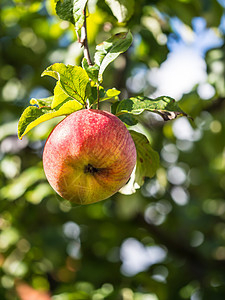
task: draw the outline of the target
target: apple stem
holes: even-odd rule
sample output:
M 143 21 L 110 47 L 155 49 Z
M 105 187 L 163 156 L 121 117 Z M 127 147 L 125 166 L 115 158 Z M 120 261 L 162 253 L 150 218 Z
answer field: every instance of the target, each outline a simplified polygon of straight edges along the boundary
M 97 82 L 97 109 L 99 109 L 99 98 L 100 100 L 99 91 L 99 85 Z
M 88 45 L 87 34 L 87 28 L 86 17 L 87 19 L 86 13 L 87 5 L 86 3 L 83 13 L 84 17 L 84 21 L 83 25 L 81 29 L 81 35 L 80 39 L 79 36 L 77 32 L 76 31 L 77 35 L 78 41 L 81 45 L 81 47 L 84 47 L 84 56 L 87 60 L 87 61 L 90 66 L 93 65 L 91 59 Z

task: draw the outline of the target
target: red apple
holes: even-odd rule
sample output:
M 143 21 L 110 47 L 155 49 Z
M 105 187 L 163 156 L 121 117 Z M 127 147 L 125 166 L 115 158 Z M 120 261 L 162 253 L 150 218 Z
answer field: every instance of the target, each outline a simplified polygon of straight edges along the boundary
M 88 204 L 103 200 L 109 197 L 115 193 L 126 184 L 134 168 L 136 161 L 136 149 L 132 138 L 124 123 L 114 115 L 106 111 L 89 109 L 83 109 L 68 116 L 54 128 L 46 142 L 43 154 L 43 163 L 46 176 L 50 184 L 57 193 L 62 197 L 74 203 L 81 204 Z

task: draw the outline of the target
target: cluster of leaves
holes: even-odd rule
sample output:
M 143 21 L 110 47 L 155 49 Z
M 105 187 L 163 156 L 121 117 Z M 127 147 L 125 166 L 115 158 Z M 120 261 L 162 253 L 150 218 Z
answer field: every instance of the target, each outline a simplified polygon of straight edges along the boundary
M 55 6 L 56 12 L 61 19 L 66 20 L 74 24 L 76 30 L 80 30 L 83 25 L 84 21 L 84 16 L 83 12 L 88 2 L 88 0 L 72 0 L 74 1 L 66 0 L 56 0 L 56 8 Z M 134 0 L 127 1 L 107 0 L 106 1 L 107 5 L 109 6 L 113 14 L 117 19 L 119 23 L 122 23 L 128 21 L 133 14 L 134 12 L 134 4 L 135 4 Z
M 103 72 L 109 63 L 113 61 L 120 53 L 126 51 L 132 42 L 132 37 L 130 33 L 121 33 L 114 36 L 97 47 L 97 50 L 95 54 L 95 65 L 91 66 L 88 65 L 86 58 L 84 58 L 82 63 L 83 68 L 79 66 L 65 65 L 62 63 L 57 63 L 47 68 L 42 74 L 42 76 L 48 75 L 56 79 L 57 81 L 54 91 L 54 96 L 43 99 L 31 99 L 31 104 L 34 105 L 27 108 L 22 115 L 19 122 L 18 133 L 19 138 L 21 138 L 32 128 L 42 122 L 57 116 L 67 115 L 83 108 L 90 108 L 95 106 L 98 101 L 104 101 L 110 99 L 116 99 L 120 92 L 115 89 L 110 89 L 106 91 L 104 89 L 100 84 Z
M 93 65 L 89 63 L 85 57 L 82 61 L 82 67 L 78 66 L 66 65 L 62 63 L 56 63 L 47 68 L 42 74 L 42 76 L 48 75 L 57 80 L 54 90 L 54 96 L 42 99 L 31 99 L 30 103 L 32 106 L 27 107 L 21 116 L 18 127 L 18 136 L 21 138 L 34 127 L 44 121 L 60 116 L 68 115 L 81 109 L 94 108 L 99 108 L 99 102 L 109 100 L 113 103 L 112 112 L 120 118 L 128 127 L 138 123 L 137 116 L 146 111 L 157 113 L 162 116 L 164 120 L 169 120 L 174 118 L 178 115 L 186 115 L 178 106 L 174 99 L 165 96 L 154 99 L 139 96 L 121 100 L 117 99 L 120 93 L 117 89 L 113 88 L 106 90 L 101 84 L 103 80 L 103 73 L 108 65 L 129 48 L 132 42 L 132 35 L 129 31 L 116 34 L 111 37 L 97 46 L 94 58 L 95 63 Z M 140 133 L 133 133 L 132 136 L 136 146 L 138 157 L 133 186 L 141 186 L 144 182 L 144 178 L 154 176 L 159 164 L 159 158 L 157 154 L 151 147 L 147 138 Z M 61 19 L 69 21 L 74 25 L 77 32 L 84 26 L 87 1 L 73 0 L 75 1 L 56 1 L 56 12 Z M 122 5 L 115 1 L 106 1 L 119 22 L 127 21 L 132 13 L 133 2 L 126 2 Z

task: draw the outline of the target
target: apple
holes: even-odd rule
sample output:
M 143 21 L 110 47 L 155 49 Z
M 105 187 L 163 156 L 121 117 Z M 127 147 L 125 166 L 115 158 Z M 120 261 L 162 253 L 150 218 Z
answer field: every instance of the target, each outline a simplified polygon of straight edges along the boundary
M 63 198 L 78 204 L 88 204 L 100 201 L 109 197 L 115 193 L 126 184 L 136 164 L 136 149 L 132 138 L 126 127 L 120 119 L 114 115 L 106 111 L 90 109 L 84 109 L 73 113 L 68 116 L 55 127 L 49 136 L 44 147 L 43 158 L 43 163 L 45 174 L 50 184 L 57 193 Z

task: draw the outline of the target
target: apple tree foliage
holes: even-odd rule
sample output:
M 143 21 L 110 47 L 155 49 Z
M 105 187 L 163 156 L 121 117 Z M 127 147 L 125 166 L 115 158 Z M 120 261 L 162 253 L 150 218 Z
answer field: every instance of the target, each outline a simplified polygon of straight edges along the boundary
M 43 99 L 31 99 L 32 106 L 27 107 L 21 116 L 18 127 L 18 135 L 20 139 L 33 128 L 42 122 L 51 119 L 55 117 L 68 115 L 81 109 L 94 108 L 99 108 L 99 103 L 108 100 L 112 103 L 112 107 L 111 111 L 123 121 L 130 128 L 138 123 L 137 116 L 146 111 L 160 114 L 164 120 L 170 120 L 179 115 L 186 115 L 179 107 L 175 100 L 169 97 L 163 96 L 156 99 L 152 99 L 138 96 L 127 99 L 118 99 L 119 91 L 113 88 L 106 91 L 102 85 L 103 81 L 103 74 L 107 66 L 111 63 L 121 54 L 128 50 L 132 43 L 133 38 L 131 32 L 127 31 L 114 34 L 114 35 L 97 45 L 94 55 L 94 62 L 93 64 L 88 56 L 83 58 L 82 63 L 82 67 L 57 63 L 50 66 L 42 73 L 42 76 L 47 75 L 56 79 L 56 85 L 54 89 L 54 95 Z M 87 44 L 86 29 L 86 11 L 88 8 L 88 1 L 82 1 L 78 0 L 70 1 L 60 1 L 55 1 L 55 9 L 58 16 L 62 19 L 72 23 L 78 36 L 78 40 L 83 39 L 82 45 L 86 48 L 84 51 L 89 51 Z M 154 177 L 159 164 L 159 159 L 157 155 L 150 147 L 149 142 L 141 143 L 137 135 L 133 134 L 133 138 L 135 143 L 138 155 L 134 182 L 143 185 L 145 177 Z M 106 1 L 119 23 L 127 21 L 131 18 L 133 3 L 113 1 Z M 85 31 L 85 37 L 82 36 L 82 30 Z M 79 36 L 79 30 L 81 30 L 81 36 Z M 141 158 L 145 156 L 145 160 Z M 132 189 L 131 193 L 136 189 Z
M 139 300 L 152 299 L 163 300 L 190 299 L 195 300 L 224 299 L 225 265 L 225 207 L 224 203 L 225 183 L 224 138 L 225 134 L 224 33 L 224 12 L 223 1 L 167 0 L 91 0 L 85 1 L 55 0 L 0 0 L 0 7 L 0 237 L 0 299 L 10 300 L 37 297 L 56 300 L 73 299 Z M 138 164 L 127 185 L 118 193 L 107 200 L 93 205 L 72 207 L 68 202 L 56 196 L 46 180 L 41 161 L 43 146 L 53 127 L 65 116 L 77 110 L 98 107 L 114 113 L 127 125 L 138 150 Z M 204 80 L 214 93 L 205 98 L 201 95 L 202 82 L 198 82 L 183 93 L 181 99 L 172 99 L 169 93 L 155 98 L 149 95 L 154 94 L 155 87 L 149 79 L 150 71 L 162 67 L 171 55 L 170 45 L 185 44 L 191 46 L 193 41 L 198 40 L 197 48 L 208 45 L 212 40 L 204 37 L 209 30 L 221 39 L 222 44 L 206 51 L 200 58 L 205 75 Z M 85 52 L 85 21 L 91 62 Z M 185 69 L 183 80 L 178 80 L 177 89 L 187 80 Z M 182 23 L 180 33 L 174 25 L 174 20 Z M 196 17 L 205 21 L 205 25 L 193 23 Z M 175 76 L 176 64 L 169 71 L 171 78 Z M 179 61 L 180 68 L 189 68 L 185 62 Z M 197 66 L 193 70 L 193 78 L 197 73 Z M 87 4 L 86 19 L 83 12 Z

